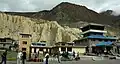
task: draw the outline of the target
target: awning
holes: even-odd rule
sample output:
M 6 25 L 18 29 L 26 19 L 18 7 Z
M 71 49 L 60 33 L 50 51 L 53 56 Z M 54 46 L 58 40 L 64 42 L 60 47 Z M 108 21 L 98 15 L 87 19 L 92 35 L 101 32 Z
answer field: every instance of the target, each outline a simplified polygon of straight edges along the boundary
M 101 42 L 97 44 L 95 45 L 97 46 L 108 46 L 112 44 L 112 42 Z

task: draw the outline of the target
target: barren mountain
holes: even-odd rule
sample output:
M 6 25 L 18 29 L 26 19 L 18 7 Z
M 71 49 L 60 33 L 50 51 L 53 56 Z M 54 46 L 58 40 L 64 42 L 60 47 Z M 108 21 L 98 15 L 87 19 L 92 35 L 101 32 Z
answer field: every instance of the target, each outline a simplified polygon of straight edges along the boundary
M 50 10 L 46 10 L 38 12 L 28 12 L 24 13 L 20 12 L 6 12 L 6 13 L 14 15 L 17 15 L 29 17 L 39 19 L 41 19 L 39 18 L 47 20 L 58 21 L 60 23 L 67 23 L 65 24 L 69 23 L 81 21 L 90 22 L 92 22 L 104 24 L 111 24 L 112 22 L 111 18 L 107 16 L 105 16 L 94 11 L 89 9 L 86 7 L 81 5 L 77 5 L 72 3 L 64 2 L 61 3 L 57 5 L 57 6 Z
M 117 35 L 120 35 L 119 33 L 120 21 L 120 17 L 118 16 L 114 16 L 108 15 L 113 11 L 109 10 L 102 13 L 98 13 L 92 10 L 91 10 L 86 7 L 81 5 L 77 5 L 72 3 L 67 2 L 63 2 L 59 4 L 52 9 L 50 10 L 45 10 L 37 12 L 4 12 L 4 13 L 14 16 L 14 15 L 27 17 L 29 18 L 33 18 L 38 20 L 42 19 L 50 21 L 57 21 L 60 25 L 65 26 L 73 27 L 77 28 L 76 27 L 78 28 L 84 24 L 87 23 L 98 23 L 106 25 L 107 28 L 105 28 L 109 30 L 109 32 L 111 32 L 113 34 L 117 33 Z

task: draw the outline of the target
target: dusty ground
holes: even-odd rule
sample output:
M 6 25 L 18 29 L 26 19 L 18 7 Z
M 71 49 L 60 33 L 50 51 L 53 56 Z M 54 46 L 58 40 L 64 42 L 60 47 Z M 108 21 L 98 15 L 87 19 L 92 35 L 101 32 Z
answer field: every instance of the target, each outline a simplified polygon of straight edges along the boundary
M 56 62 L 58 61 L 52 61 L 48 63 L 50 64 L 120 64 L 120 60 L 99 60 L 95 61 L 89 60 L 81 60 L 79 61 L 63 61 L 60 63 Z M 42 64 L 44 63 L 38 62 L 28 62 L 25 64 Z M 16 61 L 8 61 L 7 64 L 16 64 Z

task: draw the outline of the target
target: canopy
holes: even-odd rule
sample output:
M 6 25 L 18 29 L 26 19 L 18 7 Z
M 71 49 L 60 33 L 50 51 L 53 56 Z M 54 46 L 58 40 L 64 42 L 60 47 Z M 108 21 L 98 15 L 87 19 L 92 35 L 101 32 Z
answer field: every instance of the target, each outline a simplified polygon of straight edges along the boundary
M 116 37 L 112 37 L 108 36 L 108 37 L 101 35 L 89 35 L 91 36 L 87 36 L 87 38 L 93 38 L 104 39 L 109 39 L 116 40 L 117 38 Z
M 112 42 L 101 42 L 97 44 L 95 45 L 97 46 L 108 46 L 112 44 Z

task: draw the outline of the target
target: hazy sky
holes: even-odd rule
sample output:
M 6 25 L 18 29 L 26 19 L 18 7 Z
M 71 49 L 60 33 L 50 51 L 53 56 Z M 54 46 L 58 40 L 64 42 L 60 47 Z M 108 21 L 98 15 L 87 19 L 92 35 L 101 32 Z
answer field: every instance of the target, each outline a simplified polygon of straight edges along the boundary
M 94 10 L 94 11 L 98 12 L 109 9 L 115 10 L 117 13 L 120 13 L 119 10 L 120 12 L 120 3 L 119 5 L 120 1 L 120 0 L 0 0 L 0 11 L 38 11 L 47 9 L 48 10 L 52 8 L 58 4 L 62 2 L 71 2 L 77 4 L 86 6 L 90 9 Z

